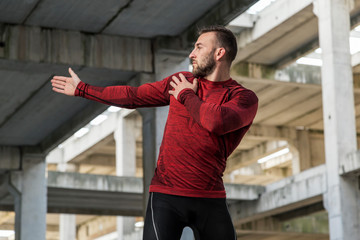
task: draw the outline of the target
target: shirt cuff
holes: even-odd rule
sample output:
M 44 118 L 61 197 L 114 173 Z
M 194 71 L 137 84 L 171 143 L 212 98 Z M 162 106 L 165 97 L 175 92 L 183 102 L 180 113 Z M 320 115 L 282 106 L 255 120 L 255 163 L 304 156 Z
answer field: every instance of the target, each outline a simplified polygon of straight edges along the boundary
M 75 90 L 75 91 L 74 95 L 77 96 L 84 97 L 85 93 L 85 89 L 87 85 L 88 84 L 86 84 L 81 81 L 80 81 L 77 86 Z
M 185 101 L 187 96 L 190 94 L 195 94 L 195 93 L 192 89 L 188 88 L 184 88 L 186 89 L 181 90 L 179 94 L 178 95 L 178 101 L 182 104 L 184 104 Z

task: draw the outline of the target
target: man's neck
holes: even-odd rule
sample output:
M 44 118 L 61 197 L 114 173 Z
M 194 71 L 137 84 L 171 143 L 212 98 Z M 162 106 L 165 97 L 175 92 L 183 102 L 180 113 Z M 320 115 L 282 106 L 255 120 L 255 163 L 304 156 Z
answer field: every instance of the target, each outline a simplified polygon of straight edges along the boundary
M 218 82 L 225 81 L 230 79 L 230 70 L 227 66 L 226 68 L 222 67 L 217 67 L 212 73 L 207 76 L 205 76 L 205 80 L 206 79 L 213 82 Z

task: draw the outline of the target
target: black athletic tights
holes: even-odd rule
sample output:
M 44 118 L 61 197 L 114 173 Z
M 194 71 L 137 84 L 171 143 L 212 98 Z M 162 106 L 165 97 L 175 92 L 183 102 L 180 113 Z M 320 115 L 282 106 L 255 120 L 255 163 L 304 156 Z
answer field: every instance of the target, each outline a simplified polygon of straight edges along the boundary
M 188 226 L 193 230 L 196 240 L 236 240 L 236 236 L 225 198 L 196 198 L 171 195 L 158 193 L 150 193 L 147 209 L 143 236 L 143 240 L 179 240 L 181 236 L 184 227 Z

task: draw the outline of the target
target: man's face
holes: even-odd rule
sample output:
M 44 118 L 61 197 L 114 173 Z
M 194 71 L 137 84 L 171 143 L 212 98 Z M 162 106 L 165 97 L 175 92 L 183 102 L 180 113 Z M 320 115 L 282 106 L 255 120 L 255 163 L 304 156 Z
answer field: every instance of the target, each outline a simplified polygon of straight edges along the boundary
M 216 37 L 214 32 L 209 32 L 201 35 L 199 37 L 192 52 L 190 53 L 189 57 L 191 60 L 193 68 L 193 74 L 198 77 L 205 77 L 209 75 L 214 71 L 216 64 L 214 55 L 216 48 Z

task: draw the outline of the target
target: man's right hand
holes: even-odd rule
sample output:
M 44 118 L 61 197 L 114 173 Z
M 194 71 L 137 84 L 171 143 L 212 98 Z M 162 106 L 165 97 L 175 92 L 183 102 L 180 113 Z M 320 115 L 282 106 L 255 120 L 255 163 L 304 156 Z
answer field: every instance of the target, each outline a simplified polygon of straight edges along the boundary
M 72 96 L 73 96 L 75 95 L 75 91 L 77 86 L 81 80 L 79 78 L 73 71 L 70 67 L 69 70 L 69 72 L 71 76 L 71 77 L 58 76 L 54 76 L 51 81 L 53 87 L 53 91 L 67 95 Z

